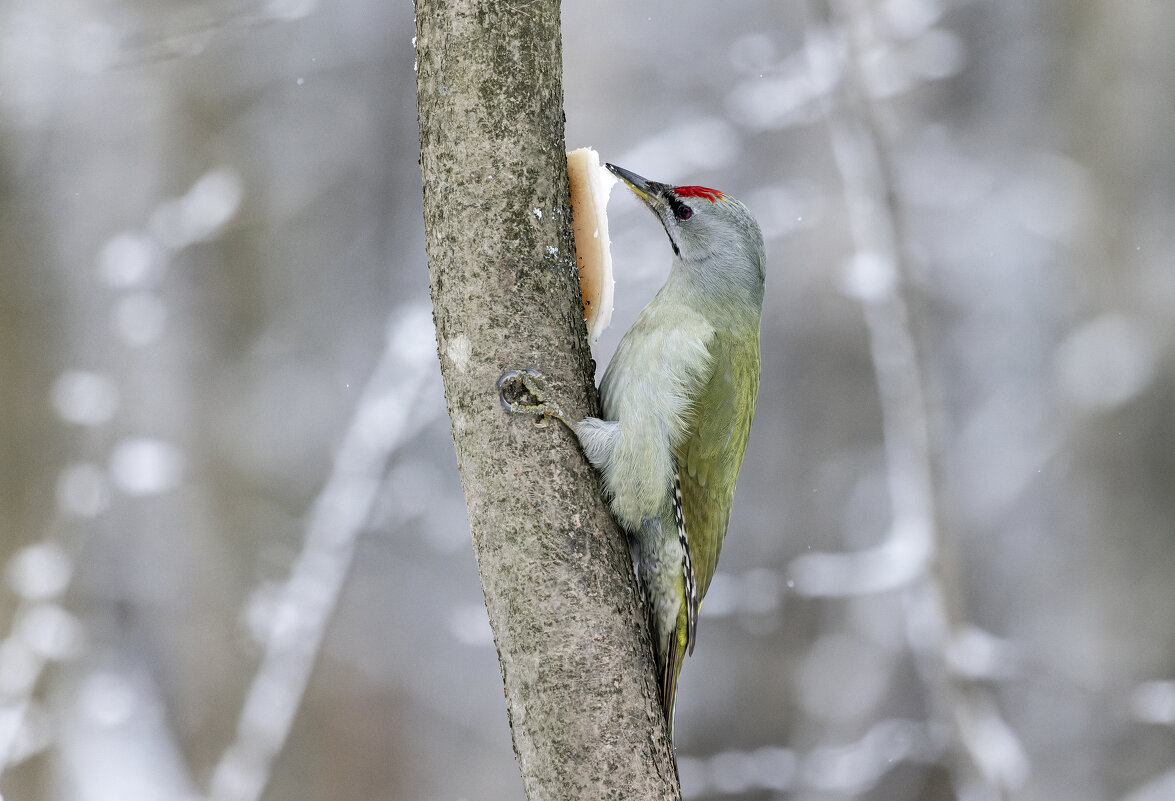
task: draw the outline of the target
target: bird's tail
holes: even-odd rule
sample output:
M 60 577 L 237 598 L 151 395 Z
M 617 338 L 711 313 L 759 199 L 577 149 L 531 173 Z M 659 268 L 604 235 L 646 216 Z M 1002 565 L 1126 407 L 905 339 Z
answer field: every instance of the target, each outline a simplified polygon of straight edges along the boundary
M 689 633 L 686 606 L 683 602 L 679 613 L 676 627 L 667 639 L 666 647 L 658 651 L 663 654 L 663 663 L 659 665 L 661 674 L 661 698 L 667 721 L 671 740 L 673 733 L 674 710 L 677 686 L 684 659 L 689 647 Z

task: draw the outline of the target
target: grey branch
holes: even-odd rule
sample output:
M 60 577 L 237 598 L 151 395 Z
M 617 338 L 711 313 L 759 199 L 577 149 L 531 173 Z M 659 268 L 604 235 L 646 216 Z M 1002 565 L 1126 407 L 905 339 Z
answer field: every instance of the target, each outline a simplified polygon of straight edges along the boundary
M 308 520 L 305 541 L 289 577 L 271 605 L 261 664 L 249 687 L 237 722 L 236 737 L 223 753 L 214 770 L 209 793 L 210 801 L 257 801 L 271 778 L 273 760 L 285 743 L 308 682 L 330 618 L 351 565 L 359 535 L 376 500 L 389 459 L 405 440 L 426 425 L 434 409 L 423 401 L 434 375 L 429 360 L 428 313 L 420 308 L 403 316 L 390 332 L 380 360 L 363 391 L 335 459 L 330 476 L 314 504 Z
M 889 490 L 893 512 L 890 534 L 882 544 L 861 554 L 808 554 L 793 565 L 797 589 L 815 595 L 839 595 L 895 589 L 903 591 L 908 644 L 916 658 L 933 716 L 951 734 L 953 779 L 959 798 L 1005 799 L 1027 778 L 1028 764 L 1018 738 L 1000 715 L 989 691 L 953 673 L 947 654 L 962 625 L 962 605 L 939 519 L 925 382 L 912 326 L 908 292 L 912 273 L 903 240 L 900 211 L 891 164 L 880 123 L 861 72 L 860 53 L 873 42 L 856 39 L 872 37 L 866 11 L 850 0 L 817 0 L 817 15 L 828 23 L 811 25 L 806 48 L 815 72 L 839 74 L 839 95 L 823 97 L 836 163 L 842 178 L 856 252 L 849 263 L 845 288 L 860 301 L 866 321 L 881 406 Z

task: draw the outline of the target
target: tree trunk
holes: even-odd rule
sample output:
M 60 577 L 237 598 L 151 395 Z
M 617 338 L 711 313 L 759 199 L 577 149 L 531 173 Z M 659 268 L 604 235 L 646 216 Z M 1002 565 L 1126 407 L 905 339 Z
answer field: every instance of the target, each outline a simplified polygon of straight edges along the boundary
M 536 427 L 532 418 L 511 417 L 499 405 L 495 380 L 505 369 L 535 367 L 546 375 L 554 396 L 569 414 L 599 413 L 575 267 L 563 128 L 559 5 L 557 0 L 536 0 L 512 4 L 479 0 L 417 0 L 418 103 L 427 247 L 439 355 L 454 440 L 483 589 L 501 665 L 510 724 L 527 794 L 530 799 L 679 798 L 672 753 L 659 703 L 650 642 L 625 540 L 602 502 L 598 479 L 564 426 Z

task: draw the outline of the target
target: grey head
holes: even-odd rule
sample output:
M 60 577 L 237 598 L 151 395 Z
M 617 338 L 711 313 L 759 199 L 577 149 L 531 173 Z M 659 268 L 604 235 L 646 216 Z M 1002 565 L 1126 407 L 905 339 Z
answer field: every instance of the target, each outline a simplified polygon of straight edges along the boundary
M 648 180 L 630 171 L 607 163 L 607 168 L 620 179 L 636 194 L 661 222 L 676 256 L 695 278 L 716 289 L 732 282 L 745 290 L 761 290 L 765 271 L 765 253 L 762 235 L 758 224 L 744 204 L 721 191 L 699 186 L 675 186 Z

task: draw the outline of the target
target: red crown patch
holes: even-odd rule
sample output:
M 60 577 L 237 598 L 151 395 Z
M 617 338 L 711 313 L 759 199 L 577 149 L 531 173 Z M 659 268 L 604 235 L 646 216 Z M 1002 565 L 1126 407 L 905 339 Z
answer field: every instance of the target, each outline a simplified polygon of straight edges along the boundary
M 723 193 L 714 189 L 698 186 L 678 186 L 673 191 L 679 198 L 692 197 L 702 198 L 714 202 L 724 198 Z

